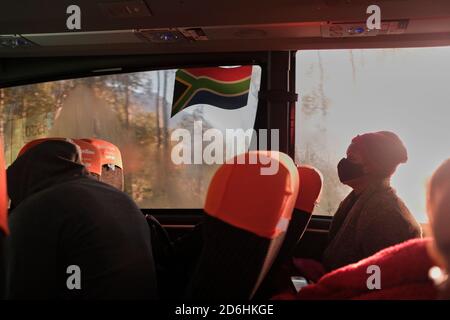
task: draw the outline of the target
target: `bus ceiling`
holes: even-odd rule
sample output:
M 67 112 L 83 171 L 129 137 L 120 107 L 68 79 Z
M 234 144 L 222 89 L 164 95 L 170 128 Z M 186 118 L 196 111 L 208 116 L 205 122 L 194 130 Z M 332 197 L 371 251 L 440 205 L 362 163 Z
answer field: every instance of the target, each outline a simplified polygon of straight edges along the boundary
M 107 1 L 77 0 L 79 11 L 79 26 L 74 29 L 68 29 L 71 12 L 66 1 L 54 1 L 51 6 L 42 6 L 38 1 L 24 0 L 2 3 L 0 13 L 0 57 L 27 57 L 104 55 L 208 53 L 216 52 L 271 51 L 308 49 L 411 47 L 450 45 L 450 2 L 446 0 L 380 0 L 376 1 L 362 0 L 306 0 L 302 1 L 286 0 L 236 0 L 220 1 L 198 0 L 185 1 L 181 0 L 155 1 L 145 0 Z M 358 32 L 364 27 L 369 16 L 366 8 L 374 3 L 380 8 L 381 28 L 378 32 Z M 344 32 L 334 32 L 340 29 Z

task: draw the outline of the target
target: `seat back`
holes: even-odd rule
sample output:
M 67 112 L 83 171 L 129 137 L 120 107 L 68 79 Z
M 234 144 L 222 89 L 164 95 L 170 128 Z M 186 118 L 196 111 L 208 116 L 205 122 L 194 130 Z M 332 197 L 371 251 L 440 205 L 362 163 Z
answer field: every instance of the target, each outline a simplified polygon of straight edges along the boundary
M 292 257 L 296 246 L 302 237 L 310 221 L 315 204 L 317 203 L 322 189 L 323 179 L 321 173 L 315 168 L 308 166 L 297 166 L 300 182 L 299 192 L 289 225 L 286 234 L 285 239 L 279 253 L 258 293 L 258 298 L 265 299 L 271 296 L 279 285 L 283 285 L 280 276 L 280 272 L 283 272 L 282 268 Z
M 53 140 L 71 140 L 69 139 L 68 139 L 60 137 L 51 137 L 49 138 L 41 138 L 30 141 L 23 146 L 20 150 L 17 156 L 18 158 L 30 149 L 39 144 L 46 141 Z
M 289 226 L 286 233 L 286 237 L 277 259 L 281 262 L 291 257 L 296 246 L 302 237 L 310 221 L 314 208 L 320 197 L 323 183 L 322 173 L 313 167 L 309 166 L 298 166 L 297 168 L 300 180 L 301 181 L 298 195 Z
M 206 215 L 202 228 L 204 244 L 198 264 L 187 290 L 187 299 L 217 300 L 222 299 L 251 299 L 277 255 L 285 235 L 297 196 L 299 183 L 298 174 L 294 164 L 289 156 L 278 152 L 252 151 L 245 154 L 245 164 L 237 164 L 237 157 L 230 163 L 223 164 L 215 174 L 209 186 L 204 211 Z M 268 161 L 279 166 L 275 175 L 260 174 Z M 263 160 L 253 165 L 249 160 L 256 156 Z
M 101 181 L 113 186 L 122 191 L 124 190 L 124 179 L 122 158 L 121 153 L 118 147 L 111 143 L 107 141 L 99 139 L 93 138 L 82 139 L 82 140 L 91 144 L 100 150 L 101 156 L 101 160 L 102 170 L 100 179 Z
M 92 144 L 87 142 L 80 139 L 74 139 L 73 142 L 80 147 L 81 153 L 81 158 L 83 163 L 90 174 L 92 176 L 99 180 L 101 179 L 102 169 L 102 156 L 100 151 L 97 147 Z

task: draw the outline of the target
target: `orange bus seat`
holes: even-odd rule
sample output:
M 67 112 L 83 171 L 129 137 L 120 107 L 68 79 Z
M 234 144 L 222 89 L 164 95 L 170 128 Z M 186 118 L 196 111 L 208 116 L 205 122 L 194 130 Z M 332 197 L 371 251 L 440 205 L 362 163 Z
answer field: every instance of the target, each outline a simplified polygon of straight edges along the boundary
M 0 228 L 4 236 L 9 233 L 7 215 L 8 217 L 8 197 L 7 193 L 6 174 L 5 164 L 4 160 L 4 156 L 3 137 L 0 137 Z
M 318 201 L 322 190 L 323 180 L 322 174 L 316 168 L 309 166 L 297 166 L 300 182 L 299 191 L 295 206 L 289 226 L 286 233 L 285 239 L 278 255 L 275 261 L 258 293 L 258 297 L 264 299 L 268 298 L 275 292 L 290 284 L 290 278 L 289 269 L 295 248 L 302 237 L 309 223 L 315 206 Z
M 33 140 L 24 145 L 19 152 L 17 157 L 19 157 L 27 151 L 37 145 L 45 141 L 56 140 L 60 140 L 72 142 L 80 147 L 81 153 L 81 159 L 86 168 L 90 174 L 97 178 L 99 178 L 101 174 L 101 154 L 99 150 L 95 146 L 84 141 L 79 139 L 75 139 L 55 137 L 48 138 L 42 138 Z
M 124 182 L 123 165 L 121 153 L 117 146 L 107 141 L 99 139 L 93 138 L 87 138 L 83 139 L 80 139 L 91 144 L 100 150 L 101 156 L 101 161 L 102 171 L 100 179 L 101 181 L 111 185 L 122 191 L 124 190 Z
M 203 238 L 203 249 L 196 269 L 187 290 L 186 298 L 194 300 L 242 299 L 251 299 L 275 259 L 284 239 L 298 193 L 299 179 L 295 165 L 290 157 L 280 152 L 252 151 L 245 154 L 245 164 L 236 164 L 238 155 L 232 163 L 226 163 L 219 168 L 210 183 L 204 208 L 205 220 L 202 226 Z M 265 158 L 264 163 L 268 160 L 278 165 L 278 172 L 273 175 L 261 175 L 261 169 L 266 166 L 260 163 L 250 164 L 250 157 L 256 156 Z
M 98 179 L 100 179 L 102 172 L 102 158 L 100 150 L 92 144 L 82 140 L 78 139 L 74 139 L 73 142 L 79 146 L 81 150 L 81 158 L 83 163 L 90 174 L 95 176 Z

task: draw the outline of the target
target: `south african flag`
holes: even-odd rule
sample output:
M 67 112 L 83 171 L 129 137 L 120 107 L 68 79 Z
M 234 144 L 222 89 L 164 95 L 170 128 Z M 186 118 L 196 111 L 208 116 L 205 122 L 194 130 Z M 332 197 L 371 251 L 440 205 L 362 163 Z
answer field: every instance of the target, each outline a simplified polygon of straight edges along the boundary
M 192 105 L 205 104 L 225 109 L 236 109 L 241 108 L 247 105 L 248 96 L 251 80 L 252 66 L 240 66 L 242 67 L 226 68 L 219 67 L 207 68 L 179 69 L 176 74 L 172 111 L 171 116 L 173 116 L 182 110 Z

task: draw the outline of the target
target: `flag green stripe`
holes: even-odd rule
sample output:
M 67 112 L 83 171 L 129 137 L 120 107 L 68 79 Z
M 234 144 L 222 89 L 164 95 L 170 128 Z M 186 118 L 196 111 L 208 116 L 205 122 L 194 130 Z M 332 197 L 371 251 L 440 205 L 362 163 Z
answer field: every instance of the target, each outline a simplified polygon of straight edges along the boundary
M 173 112 L 176 113 L 180 110 L 184 108 L 186 103 L 192 98 L 192 94 L 193 94 L 195 90 L 191 88 L 191 89 L 188 90 L 188 93 L 183 96 L 183 98 L 178 101 L 179 102 L 175 104 L 173 108 Z M 232 94 L 231 96 L 237 96 L 246 94 L 250 91 L 249 90 L 245 90 L 247 91 L 240 92 L 236 94 Z M 208 89 L 206 88 L 201 88 L 200 91 L 203 90 Z
M 248 93 L 251 81 L 251 77 L 244 78 L 240 81 L 230 82 L 219 82 L 206 78 L 198 78 L 194 77 L 188 73 L 181 69 L 176 73 L 176 80 L 180 81 L 185 82 L 191 85 L 191 88 L 184 94 L 182 98 L 177 101 L 173 108 L 173 112 L 176 113 L 183 108 L 184 108 L 186 103 L 191 99 L 194 92 L 198 90 L 207 89 L 216 93 L 219 95 L 232 95 L 234 96 L 243 94 Z

